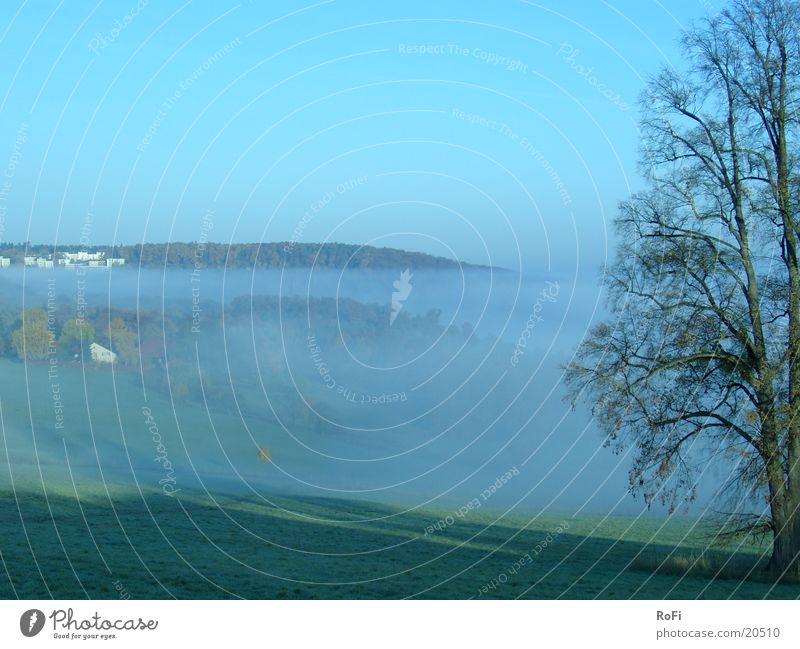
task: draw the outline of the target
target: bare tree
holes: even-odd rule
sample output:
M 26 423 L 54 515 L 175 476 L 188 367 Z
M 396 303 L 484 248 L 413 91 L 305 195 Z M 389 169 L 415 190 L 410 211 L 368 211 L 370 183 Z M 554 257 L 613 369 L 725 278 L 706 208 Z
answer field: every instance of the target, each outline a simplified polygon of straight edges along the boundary
M 712 462 L 726 468 L 728 479 L 722 492 L 736 495 L 735 531 L 772 533 L 773 547 L 770 568 L 780 574 L 800 575 L 800 234 L 798 158 L 798 82 L 800 67 L 797 23 L 800 13 L 797 2 L 778 0 L 735 0 L 728 10 L 684 34 L 685 69 L 665 69 L 650 82 L 643 96 L 642 157 L 649 188 L 623 202 L 616 223 L 620 244 L 617 258 L 607 276 L 608 295 L 618 317 L 591 330 L 565 373 L 573 398 L 589 398 L 611 444 L 619 450 L 636 448 L 630 476 L 631 487 L 651 502 L 655 497 L 674 507 L 694 499 L 698 473 Z

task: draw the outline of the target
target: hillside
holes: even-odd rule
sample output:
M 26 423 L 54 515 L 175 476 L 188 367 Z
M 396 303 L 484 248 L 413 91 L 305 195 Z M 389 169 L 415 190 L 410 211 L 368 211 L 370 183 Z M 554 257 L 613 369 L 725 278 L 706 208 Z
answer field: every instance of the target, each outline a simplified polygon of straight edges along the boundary
M 159 268 L 164 267 L 187 268 L 294 268 L 311 267 L 328 268 L 455 269 L 459 268 L 488 269 L 487 266 L 463 263 L 454 260 L 425 253 L 340 243 L 307 243 L 285 242 L 256 243 L 172 242 L 111 246 L 94 246 L 8 243 L 0 245 L 0 256 L 9 257 L 14 265 L 21 265 L 25 255 L 45 257 L 55 253 L 86 251 L 105 253 L 106 257 L 123 258 L 129 267 Z
M 46 497 L 40 487 L 17 485 L 15 491 L 0 487 L 0 519 L 6 532 L 0 546 L 9 577 L 0 582 L 1 598 L 239 598 L 481 598 L 600 598 L 604 599 L 737 598 L 796 598 L 797 586 L 651 574 L 631 567 L 642 554 L 673 551 L 676 538 L 684 552 L 700 551 L 691 520 L 675 520 L 663 528 L 661 522 L 623 517 L 590 518 L 539 514 L 503 516 L 501 512 L 476 512 L 440 530 L 434 529 L 453 509 L 408 509 L 355 500 L 258 495 L 246 498 L 184 490 L 176 497 L 167 497 L 145 484 L 139 490 L 105 482 L 48 485 Z

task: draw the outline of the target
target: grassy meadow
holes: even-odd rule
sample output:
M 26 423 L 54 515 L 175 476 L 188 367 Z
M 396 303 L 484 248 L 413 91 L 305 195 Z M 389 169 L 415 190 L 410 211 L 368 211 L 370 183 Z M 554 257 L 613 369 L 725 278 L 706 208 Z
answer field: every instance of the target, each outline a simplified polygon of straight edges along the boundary
M 184 492 L 171 498 L 159 492 L 92 484 L 37 490 L 32 487 L 0 493 L 3 575 L 0 594 L 4 598 L 238 598 L 620 598 L 796 598 L 800 592 L 798 585 L 671 575 L 633 569 L 637 558 L 654 552 L 664 556 L 676 548 L 670 541 L 681 538 L 680 553 L 702 553 L 703 539 L 686 536 L 692 521 L 672 521 L 662 530 L 660 521 L 544 515 L 501 517 L 484 512 L 460 519 L 438 531 L 425 534 L 435 520 L 444 520 L 448 511 L 411 511 L 365 502 L 300 497 L 255 499 Z
M 703 575 L 682 576 L 660 569 L 662 557 L 701 557 L 724 564 L 728 554 L 720 549 L 704 554 L 707 530 L 690 518 L 663 519 L 526 511 L 515 508 L 510 515 L 494 504 L 457 515 L 461 502 L 435 507 L 404 507 L 402 502 L 381 504 L 365 499 L 322 497 L 292 493 L 275 466 L 259 461 L 250 435 L 256 431 L 281 459 L 291 454 L 268 421 L 248 421 L 248 416 L 197 407 L 176 407 L 166 396 L 151 393 L 144 402 L 135 373 L 72 364 L 59 367 L 58 392 L 64 408 L 63 427 L 57 428 L 48 367 L 0 360 L 0 399 L 3 440 L 0 450 L 0 598 L 584 598 L 797 598 L 800 586 L 729 578 L 710 579 Z M 160 453 L 142 408 L 158 423 L 159 443 L 171 466 L 153 460 Z M 754 564 L 758 549 L 746 545 L 732 561 L 736 566 Z M 236 476 L 223 473 L 231 465 L 258 488 L 233 490 Z

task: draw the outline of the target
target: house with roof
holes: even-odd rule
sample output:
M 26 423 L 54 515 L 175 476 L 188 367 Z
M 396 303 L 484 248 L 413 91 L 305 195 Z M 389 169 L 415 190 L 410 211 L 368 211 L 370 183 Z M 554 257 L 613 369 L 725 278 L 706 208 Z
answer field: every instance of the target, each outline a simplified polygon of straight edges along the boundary
M 103 363 L 112 364 L 116 360 L 117 354 L 105 347 L 95 342 L 89 347 L 92 360 L 98 363 Z

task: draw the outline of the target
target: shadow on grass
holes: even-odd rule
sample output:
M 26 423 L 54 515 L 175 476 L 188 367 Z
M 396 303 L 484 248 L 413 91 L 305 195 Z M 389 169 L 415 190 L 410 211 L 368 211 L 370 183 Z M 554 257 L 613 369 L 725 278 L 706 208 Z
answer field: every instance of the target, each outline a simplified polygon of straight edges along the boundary
M 543 517 L 526 530 L 464 519 L 431 535 L 425 531 L 440 515 L 424 511 L 405 512 L 400 508 L 370 502 L 312 497 L 271 497 L 272 502 L 219 495 L 216 503 L 203 493 L 186 491 L 174 499 L 155 491 L 140 495 L 136 491 L 79 485 L 80 499 L 66 493 L 0 492 L 0 598 L 47 598 L 144 598 L 219 599 L 223 598 L 384 599 L 413 597 L 459 599 L 479 597 L 501 598 L 696 598 L 797 598 L 797 587 L 707 578 L 701 574 L 676 575 L 629 570 L 634 558 L 669 554 L 671 547 L 562 533 L 537 552 L 561 518 Z M 532 561 L 520 562 L 526 555 L 534 556 Z

